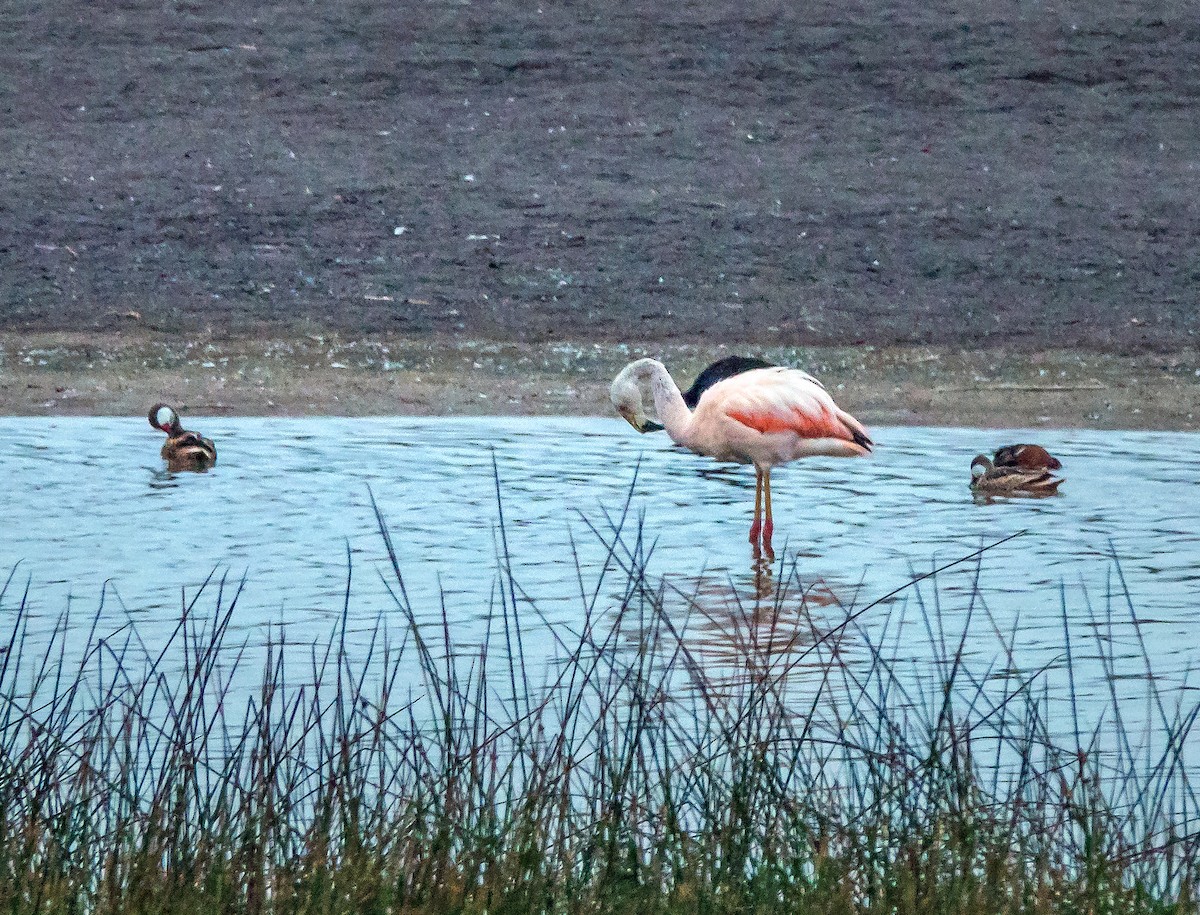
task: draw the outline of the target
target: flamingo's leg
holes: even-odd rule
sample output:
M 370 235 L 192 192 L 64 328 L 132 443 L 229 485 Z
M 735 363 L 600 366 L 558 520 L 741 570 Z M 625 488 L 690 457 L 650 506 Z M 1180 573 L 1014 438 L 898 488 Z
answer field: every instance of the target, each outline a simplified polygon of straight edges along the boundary
M 761 528 L 762 499 L 763 487 L 763 475 L 761 471 L 756 468 L 756 492 L 754 514 L 753 520 L 749 534 L 749 541 L 757 547 Z
M 772 541 L 773 527 L 770 480 L 770 468 L 763 473 L 763 484 L 765 508 L 765 520 L 762 530 L 762 538 L 764 550 L 769 554 L 773 555 Z

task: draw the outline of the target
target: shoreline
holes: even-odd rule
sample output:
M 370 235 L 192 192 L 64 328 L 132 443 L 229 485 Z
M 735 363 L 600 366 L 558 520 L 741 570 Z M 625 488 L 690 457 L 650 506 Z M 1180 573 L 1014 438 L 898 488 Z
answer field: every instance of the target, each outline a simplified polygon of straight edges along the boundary
M 186 415 L 311 416 L 409 415 L 609 415 L 608 383 L 625 363 L 645 355 L 663 360 L 682 387 L 707 363 L 733 353 L 755 354 L 774 362 L 802 367 L 821 379 L 842 407 L 869 424 L 1200 431 L 1200 350 L 1122 355 L 1076 350 L 1015 351 L 1000 349 L 969 351 L 931 346 L 761 347 L 669 343 L 632 346 L 602 342 L 521 343 L 429 337 L 378 337 L 359 339 L 320 333 L 188 341 L 140 331 L 108 334 L 0 332 L 0 416 L 140 415 L 157 399 L 174 403 Z

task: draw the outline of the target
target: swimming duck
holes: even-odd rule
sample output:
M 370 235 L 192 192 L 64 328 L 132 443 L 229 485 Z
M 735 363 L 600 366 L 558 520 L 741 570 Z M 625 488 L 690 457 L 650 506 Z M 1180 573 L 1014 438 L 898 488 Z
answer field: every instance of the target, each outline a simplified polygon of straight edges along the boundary
M 167 462 L 169 470 L 175 471 L 186 470 L 201 471 L 209 469 L 216 463 L 216 451 L 213 441 L 197 433 L 185 430 L 175 409 L 164 403 L 158 403 L 151 408 L 148 418 L 151 426 L 165 433 L 168 437 L 161 450 L 161 455 Z
M 1018 444 L 1001 447 L 996 451 L 993 460 L 996 467 L 1016 467 L 1029 470 L 1047 469 L 1052 470 L 1060 469 L 1062 465 L 1060 461 L 1054 457 L 1042 446 L 1027 444 Z
M 977 494 L 1007 496 L 1025 495 L 1030 496 L 1043 496 L 1055 494 L 1064 479 L 1056 477 L 1046 468 L 1026 469 L 1021 467 L 997 466 L 985 455 L 978 455 L 972 460 L 970 489 Z

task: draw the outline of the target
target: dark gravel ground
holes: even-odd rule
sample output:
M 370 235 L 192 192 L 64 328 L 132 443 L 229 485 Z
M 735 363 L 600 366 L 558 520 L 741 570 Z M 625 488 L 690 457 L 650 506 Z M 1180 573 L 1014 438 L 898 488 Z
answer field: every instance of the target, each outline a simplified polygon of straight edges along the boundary
M 0 7 L 0 331 L 141 329 L 232 336 L 316 327 L 348 334 L 454 335 L 463 338 L 845 344 L 856 343 L 1171 351 L 1196 347 L 1200 178 L 1200 19 L 1186 2 L 749 2 L 512 0 L 292 2 L 12 0 Z

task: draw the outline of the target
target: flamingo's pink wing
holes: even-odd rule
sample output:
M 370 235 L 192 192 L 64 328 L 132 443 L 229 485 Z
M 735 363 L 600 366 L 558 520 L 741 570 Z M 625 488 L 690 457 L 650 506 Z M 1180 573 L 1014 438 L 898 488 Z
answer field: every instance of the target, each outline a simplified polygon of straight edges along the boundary
M 763 434 L 789 432 L 806 439 L 840 439 L 869 451 L 872 443 L 865 430 L 853 417 L 838 408 L 826 390 L 814 378 L 799 370 L 779 368 L 751 371 L 727 380 L 712 389 L 713 398 L 709 406 L 736 421 Z

